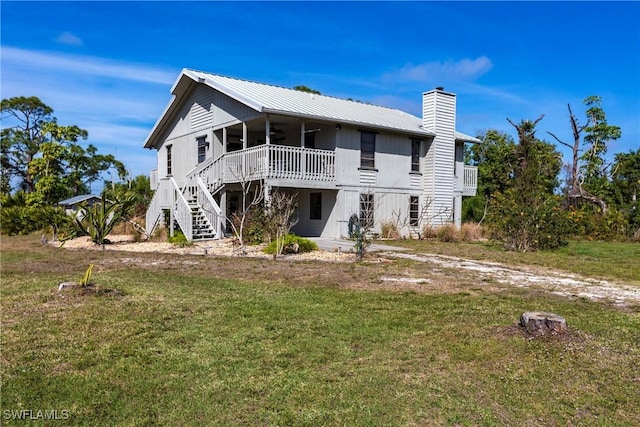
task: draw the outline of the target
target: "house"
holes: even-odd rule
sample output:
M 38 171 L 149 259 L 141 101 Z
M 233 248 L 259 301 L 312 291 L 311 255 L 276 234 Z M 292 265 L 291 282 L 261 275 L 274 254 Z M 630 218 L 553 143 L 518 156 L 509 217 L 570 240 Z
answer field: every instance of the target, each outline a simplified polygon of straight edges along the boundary
M 75 215 L 81 204 L 85 204 L 89 207 L 93 206 L 96 203 L 101 201 L 101 197 L 97 195 L 89 194 L 84 195 L 80 195 L 69 198 L 58 202 L 58 206 L 64 207 L 66 213 L 73 216 Z
M 171 89 L 173 97 L 146 139 L 143 147 L 157 151 L 157 169 L 151 170 L 151 186 L 156 191 L 146 216 L 147 231 L 151 233 L 162 220 L 164 211 L 170 214 L 170 224 L 177 223 L 188 239 L 220 238 L 228 230 L 226 220 L 242 203 L 242 183 L 259 183 L 265 191 L 265 203 L 273 190 L 298 193 L 298 221 L 292 231 L 301 236 L 346 237 L 356 218 L 369 222 L 372 231 L 379 231 L 382 223 L 394 221 L 405 235 L 418 232 L 427 222 L 435 227 L 448 223 L 460 225 L 462 197 L 476 195 L 477 169 L 463 164 L 464 143 L 480 143 L 477 139 L 456 130 L 456 96 L 440 87 L 422 94 L 423 118 L 418 117 L 400 110 L 227 77 L 184 68 Z

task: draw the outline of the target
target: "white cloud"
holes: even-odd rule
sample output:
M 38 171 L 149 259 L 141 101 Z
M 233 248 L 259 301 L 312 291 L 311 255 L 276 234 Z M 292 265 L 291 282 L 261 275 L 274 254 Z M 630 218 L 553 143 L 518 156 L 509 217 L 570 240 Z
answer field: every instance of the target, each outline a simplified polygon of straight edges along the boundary
M 100 153 L 114 155 L 125 164 L 133 175 L 147 174 L 155 163 L 155 152 L 143 149 L 144 142 L 155 122 L 171 97 L 169 90 L 177 75 L 179 70 L 96 57 L 64 54 L 57 52 L 43 52 L 2 46 L 1 78 L 2 98 L 21 96 L 36 96 L 53 109 L 59 123 L 66 125 L 76 125 L 88 131 L 89 137 L 86 142 L 95 145 Z
M 111 78 L 116 79 L 159 84 L 163 85 L 172 84 L 178 74 L 171 71 L 135 64 L 118 62 L 101 58 L 86 56 L 69 55 L 56 52 L 42 52 L 2 46 L 2 58 L 3 64 L 10 63 L 36 69 L 54 70 L 72 72 L 77 74 Z
M 74 46 L 79 46 L 83 45 L 83 40 L 70 32 L 64 32 L 56 38 L 56 42 L 67 45 Z
M 475 59 L 463 59 L 456 61 L 435 61 L 416 65 L 408 64 L 403 67 L 388 74 L 386 77 L 390 79 L 398 79 L 407 80 L 425 83 L 433 83 L 457 81 L 473 81 L 490 70 L 493 65 L 490 59 L 484 55 Z

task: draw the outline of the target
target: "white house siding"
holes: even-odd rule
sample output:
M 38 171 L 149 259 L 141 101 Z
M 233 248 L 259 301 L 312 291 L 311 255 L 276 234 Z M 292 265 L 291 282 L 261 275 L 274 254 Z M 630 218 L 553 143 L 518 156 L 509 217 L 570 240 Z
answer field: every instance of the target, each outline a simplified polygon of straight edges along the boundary
M 202 85 L 198 85 L 193 94 L 190 101 L 192 106 L 190 112 L 190 121 L 191 129 L 193 130 L 211 127 L 213 123 L 212 105 L 214 101 L 214 91 Z
M 375 195 L 375 201 L 377 209 L 377 222 L 375 231 L 381 233 L 381 224 L 386 223 L 393 223 L 400 227 L 399 231 L 403 234 L 408 235 L 409 207 L 411 193 L 402 192 L 388 192 L 384 193 L 379 193 Z M 419 193 L 413 193 L 413 195 L 419 195 Z
M 336 207 L 337 196 L 338 192 L 334 190 L 323 190 L 301 189 L 297 190 L 299 203 L 298 216 L 299 221 L 292 230 L 296 234 L 309 237 L 336 237 L 337 229 L 337 225 L 336 218 L 338 214 Z M 322 203 L 321 219 L 310 220 L 310 193 L 321 193 Z
M 337 172 L 336 179 L 338 185 L 349 186 L 376 187 L 393 187 L 407 189 L 411 186 L 410 170 L 411 166 L 411 139 L 406 135 L 383 133 L 376 133 L 375 170 L 360 170 L 360 131 L 355 128 L 342 127 L 336 140 L 336 164 Z
M 207 90 L 213 92 L 214 100 L 213 111 L 214 127 L 220 127 L 234 124 L 240 121 L 245 121 L 250 119 L 256 117 L 257 113 L 255 110 L 235 100 L 220 92 L 206 86 L 202 86 L 202 90 Z
M 435 131 L 436 135 L 431 146 L 429 155 L 433 155 L 433 169 L 427 172 L 434 174 L 432 190 L 425 188 L 426 196 L 431 199 L 430 210 L 430 216 L 440 213 L 433 221 L 433 226 L 438 226 L 448 222 L 453 210 L 454 172 L 456 103 L 455 95 L 439 90 L 434 90 L 423 94 L 423 124 L 425 128 Z M 443 215 L 446 211 L 449 215 Z

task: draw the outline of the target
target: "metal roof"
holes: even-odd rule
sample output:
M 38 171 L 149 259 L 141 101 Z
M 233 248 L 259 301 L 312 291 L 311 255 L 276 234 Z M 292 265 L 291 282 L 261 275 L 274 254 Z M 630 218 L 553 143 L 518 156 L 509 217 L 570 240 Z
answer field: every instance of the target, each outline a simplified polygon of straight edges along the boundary
M 83 202 L 88 200 L 93 199 L 101 200 L 101 197 L 96 195 L 91 194 L 87 194 L 85 195 L 80 195 L 69 198 L 58 202 L 58 205 L 63 206 L 67 206 L 72 205 Z
M 184 79 L 186 77 L 195 82 L 207 85 L 248 106 L 261 113 L 274 114 L 342 123 L 413 134 L 419 136 L 435 136 L 433 130 L 422 128 L 422 119 L 411 114 L 397 109 L 300 91 L 257 82 L 247 81 L 184 68 L 172 88 L 172 92 L 175 96 L 169 104 L 145 142 L 145 148 L 154 147 L 152 140 L 157 137 L 163 121 L 169 113 L 176 109 L 186 87 Z M 456 131 L 456 139 L 472 142 L 481 142 L 475 138 Z
M 434 136 L 433 132 L 423 129 L 421 119 L 408 113 L 396 109 L 311 93 L 266 84 L 231 78 L 193 70 L 183 70 L 185 74 L 216 89 L 261 112 L 287 115 L 333 121 L 420 134 L 427 136 Z

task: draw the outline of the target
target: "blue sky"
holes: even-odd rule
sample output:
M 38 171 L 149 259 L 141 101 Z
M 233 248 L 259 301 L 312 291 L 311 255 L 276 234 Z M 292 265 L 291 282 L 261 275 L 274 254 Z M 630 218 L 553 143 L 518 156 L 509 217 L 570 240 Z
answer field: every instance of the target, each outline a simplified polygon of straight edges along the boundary
M 192 2 L 1 2 L 1 93 L 1 97 L 36 96 L 52 108 L 60 124 L 75 124 L 89 131 L 89 139 L 103 154 L 113 154 L 125 163 L 132 175 L 147 174 L 155 165 L 155 152 L 142 148 L 145 139 L 170 99 L 171 86 L 182 68 L 192 68 L 229 76 L 289 87 L 305 85 L 326 94 L 395 107 L 420 116 L 421 93 L 440 85 L 458 95 L 458 130 L 474 135 L 489 128 L 516 134 L 506 120 L 535 119 L 544 114 L 536 135 L 551 141 L 548 130 L 571 143 L 567 103 L 584 122 L 584 97 L 601 95 L 609 123 L 622 127 L 622 138 L 610 144 L 610 156 L 640 147 L 640 2 Z

